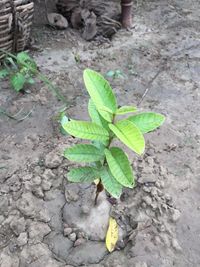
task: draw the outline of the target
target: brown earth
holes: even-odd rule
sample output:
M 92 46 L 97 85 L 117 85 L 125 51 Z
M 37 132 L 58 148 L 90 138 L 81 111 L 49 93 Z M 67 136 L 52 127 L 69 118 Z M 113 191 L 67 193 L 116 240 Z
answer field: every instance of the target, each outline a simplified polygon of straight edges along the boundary
M 88 96 L 83 84 L 82 74 L 86 66 L 99 71 L 104 75 L 111 70 L 120 70 L 124 76 L 109 80 L 121 104 L 139 104 L 140 109 L 163 113 L 166 117 L 166 122 L 160 129 L 146 136 L 146 152 L 141 159 L 130 153 L 137 176 L 138 186 L 133 190 L 125 189 L 122 200 L 113 205 L 108 203 L 103 193 L 100 199 L 98 208 L 93 208 L 94 186 L 69 184 L 65 178 L 68 168 L 73 164 L 62 157 L 63 150 L 76 141 L 72 138 L 61 135 L 56 119 L 57 114 L 64 106 L 43 83 L 38 82 L 23 94 L 18 94 L 11 90 L 7 82 L 0 82 L 0 107 L 13 115 L 21 111 L 16 118 L 21 119 L 31 111 L 29 115 L 21 121 L 11 119 L 1 113 L 0 120 L 0 267 L 65 267 L 69 266 L 140 267 L 196 267 L 200 266 L 200 137 L 200 97 L 199 93 L 200 79 L 200 1 L 172 0 L 136 2 L 134 10 L 134 25 L 130 31 L 120 30 L 111 41 L 100 43 L 98 39 L 87 43 L 81 38 L 79 32 L 70 29 L 59 31 L 43 26 L 41 17 L 44 12 L 40 2 L 36 9 L 36 21 L 33 31 L 34 47 L 40 49 L 32 53 L 42 72 L 49 77 L 52 82 L 58 86 L 67 100 L 67 113 L 70 118 L 88 119 L 87 108 Z M 115 251 L 110 254 L 105 250 L 104 239 L 109 214 L 115 217 L 120 227 L 120 238 Z M 141 103 L 142 96 L 147 93 Z

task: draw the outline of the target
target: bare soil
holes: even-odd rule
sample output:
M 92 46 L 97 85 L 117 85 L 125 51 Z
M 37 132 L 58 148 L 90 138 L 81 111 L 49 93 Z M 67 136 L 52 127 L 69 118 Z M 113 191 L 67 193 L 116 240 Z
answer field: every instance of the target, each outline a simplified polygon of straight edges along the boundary
M 105 75 L 110 70 L 120 70 L 124 76 L 109 80 L 121 104 L 132 104 L 139 105 L 140 110 L 150 110 L 162 113 L 166 116 L 166 122 L 160 129 L 146 136 L 146 153 L 141 157 L 132 154 L 127 150 L 132 160 L 137 177 L 137 187 L 133 190 L 125 189 L 121 200 L 111 205 L 107 200 L 105 194 L 101 195 L 97 207 L 92 206 L 96 187 L 92 185 L 69 184 L 66 178 L 67 171 L 73 164 L 62 157 L 64 149 L 77 141 L 60 133 L 56 117 L 64 105 L 47 87 L 39 81 L 23 94 L 17 94 L 12 90 L 7 82 L 0 82 L 0 107 L 13 115 L 19 113 L 16 118 L 22 118 L 32 111 L 25 119 L 18 121 L 1 114 L 0 119 L 0 267 L 54 267 L 85 266 L 108 267 L 200 267 L 200 126 L 200 12 L 200 2 L 196 0 L 160 0 L 156 1 L 138 1 L 134 5 L 134 25 L 130 31 L 121 30 L 109 41 L 101 43 L 98 39 L 88 43 L 82 39 L 79 32 L 71 29 L 60 31 L 44 26 L 44 3 L 37 3 L 33 33 L 33 46 L 40 51 L 31 51 L 41 70 L 55 85 L 59 86 L 67 101 L 67 113 L 69 117 L 88 120 L 87 106 L 88 96 L 83 84 L 82 73 L 87 66 Z M 120 227 L 120 237 L 115 251 L 111 254 L 106 251 L 104 240 L 109 216 L 114 216 Z

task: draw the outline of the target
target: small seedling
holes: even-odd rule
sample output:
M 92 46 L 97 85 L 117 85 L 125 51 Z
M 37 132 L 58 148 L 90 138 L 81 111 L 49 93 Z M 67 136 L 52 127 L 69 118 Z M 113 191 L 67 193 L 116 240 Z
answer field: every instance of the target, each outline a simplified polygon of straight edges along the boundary
M 83 163 L 88 163 L 89 165 L 71 169 L 67 176 L 69 181 L 74 182 L 86 182 L 91 183 L 98 179 L 95 203 L 97 202 L 98 195 L 104 188 L 113 198 L 119 198 L 122 192 L 123 187 L 133 188 L 135 185 L 135 177 L 127 155 L 123 149 L 117 146 L 112 145 L 113 139 L 118 139 L 130 149 L 139 155 L 143 154 L 145 146 L 144 134 L 154 130 L 160 126 L 164 121 L 164 116 L 160 114 L 151 112 L 142 112 L 138 113 L 136 107 L 132 106 L 125 106 L 119 107 L 115 96 L 109 83 L 98 73 L 90 69 L 86 69 L 83 76 L 86 88 L 91 98 L 88 105 L 88 112 L 92 121 L 86 121 L 72 120 L 62 123 L 64 130 L 74 137 L 90 140 L 92 144 L 78 144 L 65 150 L 63 155 L 69 160 Z M 120 118 L 121 115 L 129 114 L 134 113 L 126 118 Z
M 13 54 L 0 49 L 1 54 L 5 56 L 4 59 L 2 63 L 2 68 L 0 65 L 0 80 L 3 79 L 8 78 L 14 90 L 18 92 L 24 90 L 26 84 L 34 84 L 35 80 L 35 78 L 37 78 L 45 83 L 52 92 L 56 95 L 58 99 L 64 103 L 66 105 L 68 104 L 67 101 L 64 96 L 60 93 L 58 88 L 54 86 L 50 80 L 44 75 L 39 71 L 36 63 L 33 58 L 32 58 L 25 52 L 21 52 L 16 55 Z
M 124 73 L 123 75 L 122 71 L 118 70 L 111 70 L 107 72 L 106 75 L 108 77 L 110 77 L 114 79 L 119 78 L 124 78 Z
M 16 59 L 10 56 L 6 56 L 3 62 L 3 67 L 0 71 L 0 79 L 7 78 L 8 78 L 14 90 L 18 92 L 24 89 L 25 85 L 28 84 L 34 84 L 34 79 L 36 75 L 37 66 L 35 62 L 32 58 L 30 58 L 28 54 L 24 52 L 23 52 L 16 54 Z M 26 63 L 26 65 L 23 64 Z

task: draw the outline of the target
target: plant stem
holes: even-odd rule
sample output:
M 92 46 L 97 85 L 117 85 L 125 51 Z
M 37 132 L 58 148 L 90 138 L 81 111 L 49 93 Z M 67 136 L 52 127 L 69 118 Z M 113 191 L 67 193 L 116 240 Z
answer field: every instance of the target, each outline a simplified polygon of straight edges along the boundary
M 99 180 L 99 184 L 98 182 L 97 187 L 96 194 L 94 204 L 96 207 L 97 203 L 98 197 L 101 192 L 102 192 L 104 188 L 102 183 L 100 178 Z M 113 138 L 113 136 L 110 136 L 109 141 L 108 139 L 108 143 L 105 148 L 109 149 L 110 146 L 112 142 Z M 105 156 L 104 159 L 102 166 L 105 166 L 106 160 Z M 112 123 L 114 124 L 115 118 L 115 114 L 113 117 Z
M 101 182 L 101 180 L 100 180 L 97 186 L 96 194 L 94 203 L 96 207 L 97 203 L 98 197 L 101 192 L 102 192 L 104 188 Z

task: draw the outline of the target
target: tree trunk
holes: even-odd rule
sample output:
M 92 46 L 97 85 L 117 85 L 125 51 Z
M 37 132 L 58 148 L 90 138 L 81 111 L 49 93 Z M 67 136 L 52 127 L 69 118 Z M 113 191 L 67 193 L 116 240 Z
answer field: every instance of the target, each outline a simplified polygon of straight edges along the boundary
M 132 0 L 121 0 L 121 22 L 123 27 L 128 28 L 132 26 Z

